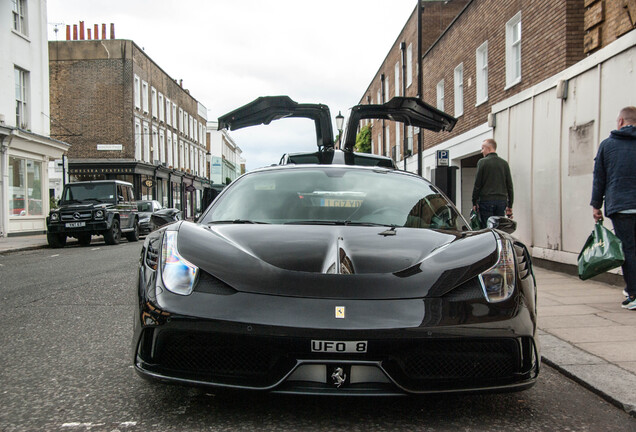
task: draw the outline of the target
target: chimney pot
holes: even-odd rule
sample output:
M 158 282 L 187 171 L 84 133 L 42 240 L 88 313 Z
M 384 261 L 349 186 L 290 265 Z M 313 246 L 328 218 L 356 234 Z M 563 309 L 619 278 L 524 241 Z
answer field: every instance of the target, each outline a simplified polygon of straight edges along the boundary
M 66 25 L 66 40 L 69 41 L 71 40 L 71 27 L 70 25 Z
M 80 25 L 79 36 L 80 40 L 84 40 L 85 38 L 85 32 L 84 21 L 80 21 Z
M 73 24 L 73 40 L 78 40 L 78 29 L 77 24 Z
M 94 39 L 97 40 L 99 39 L 99 28 L 98 24 L 94 24 Z
M 114 23 L 111 23 L 110 26 L 110 39 L 115 39 L 115 27 Z
M 106 24 L 104 23 L 102 23 L 102 39 L 106 39 Z
M 88 29 L 87 30 L 87 39 L 90 40 L 92 39 L 92 32 L 90 28 Z

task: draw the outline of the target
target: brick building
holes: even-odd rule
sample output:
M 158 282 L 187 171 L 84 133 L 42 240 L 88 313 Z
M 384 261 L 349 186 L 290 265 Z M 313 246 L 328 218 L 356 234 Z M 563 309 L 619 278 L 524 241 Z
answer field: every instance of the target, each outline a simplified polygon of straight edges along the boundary
M 515 219 L 520 223 L 516 235 L 532 246 L 535 256 L 569 264 L 573 263 L 592 225 L 589 207 L 593 159 L 598 144 L 611 130 L 618 110 L 625 105 L 636 105 L 636 86 L 624 84 L 635 81 L 633 66 L 636 35 L 636 0 L 539 0 L 533 1 L 452 0 L 443 2 L 423 2 L 422 22 L 440 22 L 436 30 L 444 26 L 452 12 L 458 12 L 430 44 L 430 28 L 422 24 L 422 100 L 457 117 L 458 122 L 452 133 L 421 131 L 422 155 L 420 166 L 415 155 L 419 131 L 395 126 L 390 122 L 373 126 L 374 152 L 392 155 L 400 166 L 431 179 L 436 168 L 436 150 L 449 150 L 451 166 L 455 167 L 453 191 L 462 213 L 467 215 L 472 205 L 471 195 L 481 142 L 488 137 L 499 141 L 498 153 L 510 162 L 515 186 Z M 361 99 L 361 103 L 387 100 L 396 94 L 417 95 L 417 85 L 408 85 L 411 73 L 413 84 L 417 82 L 417 57 L 412 61 L 401 55 L 400 46 L 417 45 L 417 17 L 416 8 Z M 401 77 L 406 77 L 406 91 L 400 88 L 404 83 Z
M 206 124 L 207 110 L 178 82 L 169 76 L 131 40 L 107 39 L 97 40 L 100 28 L 95 24 L 94 39 L 84 39 L 84 24 L 80 22 L 79 37 L 75 26 L 72 40 L 49 42 L 51 125 L 51 136 L 73 144 L 68 152 L 70 180 L 119 179 L 132 182 L 138 199 L 156 199 L 165 206 L 180 208 L 186 217 L 191 217 L 199 210 L 203 189 L 211 185 L 207 176 L 209 152 L 206 141 Z M 66 39 L 71 39 L 69 26 Z M 102 38 L 107 30 L 103 25 Z

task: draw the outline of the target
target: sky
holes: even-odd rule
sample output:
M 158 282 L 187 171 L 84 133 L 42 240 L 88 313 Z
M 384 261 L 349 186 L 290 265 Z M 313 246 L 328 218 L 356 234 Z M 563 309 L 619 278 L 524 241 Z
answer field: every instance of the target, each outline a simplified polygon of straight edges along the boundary
M 346 118 L 348 109 L 358 103 L 417 4 L 414 0 L 135 0 L 47 0 L 47 15 L 49 40 L 65 40 L 66 26 L 84 21 L 88 29 L 97 25 L 115 23 L 115 38 L 132 40 L 173 79 L 181 80 L 192 96 L 208 109 L 208 120 L 212 120 L 261 96 L 287 95 L 299 103 L 321 103 L 329 106 L 333 118 L 341 111 Z M 229 133 L 240 148 L 248 170 L 277 163 L 284 152 L 316 151 L 316 143 L 313 123 L 305 119 L 287 119 L 277 121 L 268 126 L 260 126 L 234 131 Z

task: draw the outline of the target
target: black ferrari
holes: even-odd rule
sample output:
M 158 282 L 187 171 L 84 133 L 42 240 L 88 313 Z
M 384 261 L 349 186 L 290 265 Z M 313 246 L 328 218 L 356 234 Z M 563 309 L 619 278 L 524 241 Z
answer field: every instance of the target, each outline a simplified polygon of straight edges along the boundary
M 441 191 L 420 176 L 373 164 L 363 157 L 358 164 L 348 138 L 342 151 L 329 146 L 330 132 L 322 129 L 327 136 L 316 163 L 289 163 L 248 172 L 227 186 L 196 223 L 179 220 L 147 235 L 140 260 L 133 347 L 134 367 L 143 377 L 180 384 L 304 394 L 381 395 L 476 391 L 513 391 L 531 388 L 539 374 L 540 356 L 536 336 L 536 285 L 527 248 L 510 235 L 516 224 L 507 218 L 490 218 L 489 228 L 475 232 Z M 383 117 L 382 106 L 397 120 L 436 131 L 448 128 L 455 120 L 425 104 L 401 99 L 411 105 L 408 111 L 394 112 L 394 106 L 378 105 L 372 115 Z M 244 119 L 245 109 L 219 120 L 229 128 L 235 119 Z M 256 125 L 277 118 L 264 116 Z

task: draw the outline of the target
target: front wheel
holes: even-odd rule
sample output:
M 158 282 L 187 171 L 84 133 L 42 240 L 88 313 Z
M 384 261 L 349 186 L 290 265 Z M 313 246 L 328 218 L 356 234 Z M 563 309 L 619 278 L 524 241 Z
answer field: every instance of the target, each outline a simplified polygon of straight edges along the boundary
M 114 245 L 119 244 L 121 238 L 121 234 L 120 223 L 118 219 L 114 219 L 112 223 L 111 228 L 104 233 L 104 240 L 107 245 Z
M 47 239 L 48 243 L 51 248 L 61 248 L 65 246 L 66 242 L 67 236 L 63 234 L 47 233 Z
M 137 220 L 135 220 L 134 225 L 134 230 L 131 232 L 126 233 L 126 237 L 129 242 L 135 242 L 139 240 L 139 225 Z

